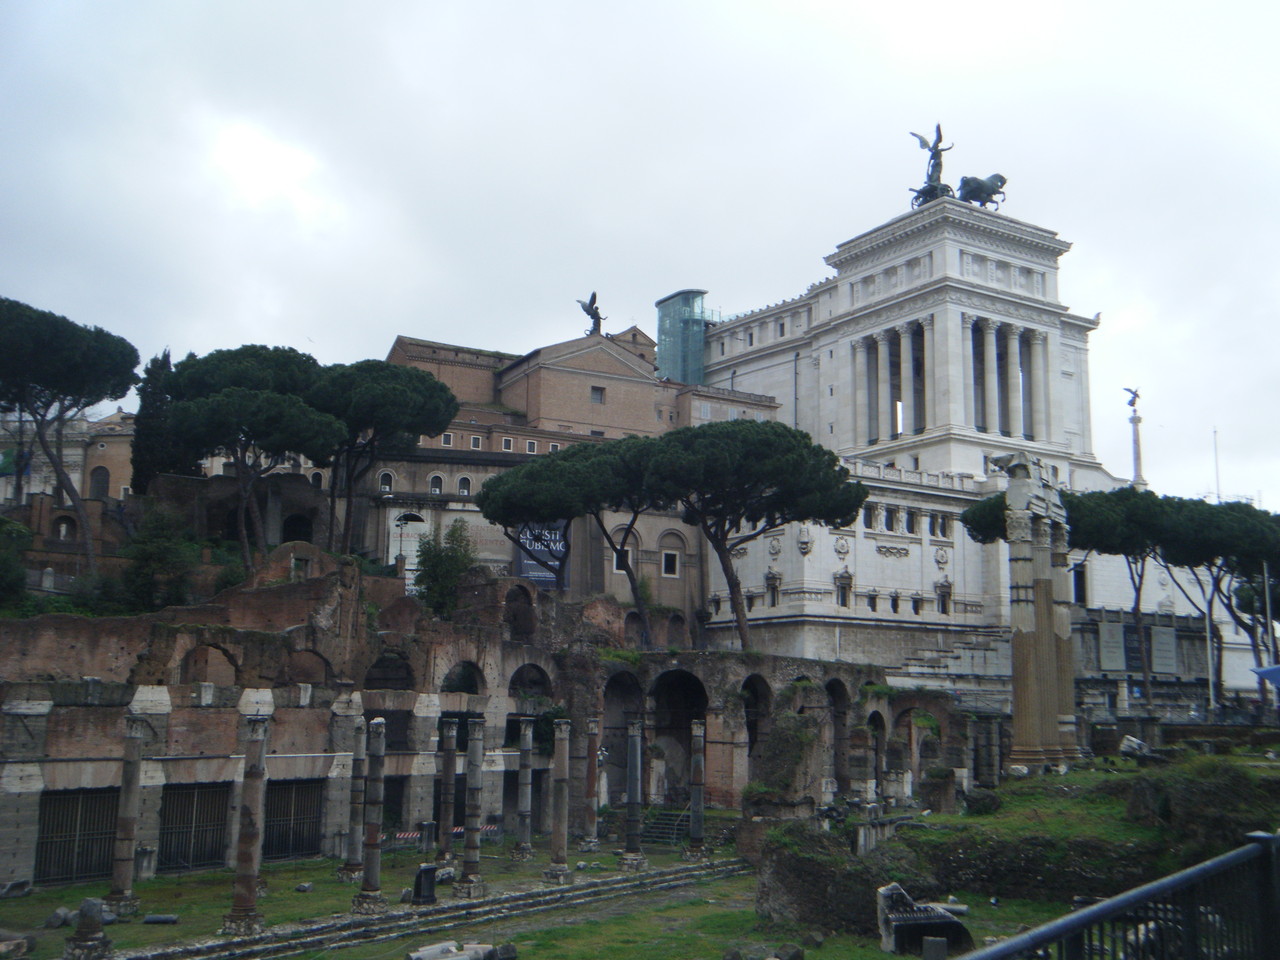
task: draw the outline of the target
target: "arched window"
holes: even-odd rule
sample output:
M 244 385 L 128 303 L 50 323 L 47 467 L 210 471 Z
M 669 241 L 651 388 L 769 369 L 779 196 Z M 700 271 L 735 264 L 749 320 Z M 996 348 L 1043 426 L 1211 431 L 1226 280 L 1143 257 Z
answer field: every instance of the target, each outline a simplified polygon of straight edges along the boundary
M 76 538 L 77 534 L 75 521 L 68 517 L 59 517 L 54 524 L 54 530 L 56 539 L 63 540 L 72 540 Z
M 432 475 L 429 482 L 429 493 L 432 494 L 438 495 L 443 493 L 443 477 L 437 474 L 438 475 Z
M 323 486 L 323 475 L 321 472 L 317 471 L 312 473 L 311 478 L 311 485 L 317 489 L 321 489 Z
M 110 482 L 110 474 L 108 468 L 104 466 L 96 466 L 90 472 L 89 499 L 104 499 L 109 496 Z
M 464 496 L 471 496 L 471 481 L 469 477 L 461 477 L 458 482 L 458 494 Z
M 392 491 L 393 477 L 390 472 L 384 472 L 380 475 L 379 482 L 379 493 L 389 493 Z

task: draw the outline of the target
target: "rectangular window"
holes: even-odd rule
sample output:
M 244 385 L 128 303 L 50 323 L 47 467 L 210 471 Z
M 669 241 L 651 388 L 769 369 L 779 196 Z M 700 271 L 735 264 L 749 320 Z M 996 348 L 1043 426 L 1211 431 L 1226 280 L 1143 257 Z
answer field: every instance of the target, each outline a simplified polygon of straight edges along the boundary
M 513 438 L 507 437 L 502 438 L 502 450 L 505 452 L 512 452 L 514 448 L 514 443 Z
M 453 434 L 449 432 L 441 433 L 441 445 L 445 447 L 451 447 L 453 444 Z
M 531 454 L 535 454 L 537 451 L 537 442 L 533 440 L 526 440 L 526 453 Z
M 785 337 L 786 327 L 785 322 L 779 321 L 777 324 L 777 336 L 780 338 Z
M 875 507 L 871 504 L 864 504 L 862 511 L 863 525 L 865 529 L 871 530 L 875 528 Z
M 602 430 L 590 430 L 589 435 L 593 437 L 604 437 L 606 433 Z
M 549 444 L 549 452 L 553 453 L 559 451 L 562 446 L 558 443 L 553 442 Z
M 614 558 L 613 569 L 615 573 L 625 573 L 624 556 L 628 565 L 630 562 L 630 548 L 625 548 L 619 552 L 614 552 Z
M 895 530 L 897 519 L 897 509 L 893 507 L 886 507 L 884 511 L 884 529 L 891 532 Z
M 747 344 L 749 347 L 754 345 L 754 332 L 747 332 Z
M 672 551 L 663 551 L 662 556 L 662 576 L 667 577 L 677 577 L 679 574 L 679 556 L 678 552 Z
M 470 449 L 477 450 L 481 449 L 482 441 L 481 436 L 470 436 Z
M 1073 603 L 1082 606 L 1087 606 L 1088 602 L 1087 577 L 1087 566 L 1082 562 L 1077 564 L 1072 568 L 1073 586 Z
M 909 534 L 915 534 L 917 531 L 917 515 L 915 511 L 909 510 L 905 512 L 905 531 Z
M 837 586 L 837 604 L 842 607 L 848 607 L 850 604 L 850 586 L 842 583 Z
M 590 386 L 590 399 L 592 403 L 601 404 L 605 404 L 605 387 L 599 386 Z
M 699 417 L 705 420 L 710 419 L 712 415 L 711 410 L 711 403 L 699 403 Z
M 725 354 L 725 340 L 720 340 L 719 343 L 719 354 L 724 357 Z

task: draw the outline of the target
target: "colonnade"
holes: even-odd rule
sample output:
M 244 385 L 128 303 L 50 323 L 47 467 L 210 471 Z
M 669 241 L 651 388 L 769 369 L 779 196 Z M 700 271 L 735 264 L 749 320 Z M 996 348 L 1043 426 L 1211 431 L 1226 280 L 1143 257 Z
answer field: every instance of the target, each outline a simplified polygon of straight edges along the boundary
M 856 447 L 923 432 L 934 427 L 959 424 L 983 432 L 1044 442 L 1052 438 L 1055 429 L 1049 369 L 1049 339 L 1047 331 L 960 312 L 939 321 L 932 315 L 888 327 L 852 341 L 853 389 L 853 440 Z

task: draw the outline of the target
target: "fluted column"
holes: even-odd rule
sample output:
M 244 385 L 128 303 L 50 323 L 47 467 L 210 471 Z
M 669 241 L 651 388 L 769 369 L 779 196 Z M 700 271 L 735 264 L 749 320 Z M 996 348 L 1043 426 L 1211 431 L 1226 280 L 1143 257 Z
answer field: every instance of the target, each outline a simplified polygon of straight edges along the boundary
M 900 394 L 902 405 L 902 413 L 901 434 L 907 437 L 915 433 L 914 348 L 912 336 L 912 324 L 904 323 L 897 327 L 900 349 L 899 366 Z
M 221 934 L 229 936 L 250 936 L 260 934 L 263 929 L 263 918 L 257 909 L 258 883 L 261 864 L 262 824 L 265 803 L 266 741 L 270 718 L 266 716 L 248 716 L 240 813 L 231 913 L 225 915 Z
M 974 318 L 967 314 L 961 314 L 961 347 L 964 426 L 976 427 L 975 394 L 976 389 L 974 367 L 973 331 Z
M 1009 433 L 1014 438 L 1021 439 L 1024 433 L 1024 424 L 1022 394 L 1021 361 L 1020 328 L 1011 325 L 1007 327 L 1006 340 L 1006 397 L 1008 412 Z
M 554 721 L 553 784 L 552 795 L 552 825 L 550 851 L 551 860 L 549 868 L 543 871 L 544 880 L 550 883 L 559 884 L 573 881 L 567 863 L 569 804 L 569 762 L 571 719 L 559 719 Z
M 1071 630 L 1071 575 L 1069 565 L 1068 527 L 1064 521 L 1053 521 L 1050 526 L 1050 542 L 1053 589 L 1053 628 L 1058 684 L 1058 726 L 1061 750 L 1065 759 L 1072 760 L 1079 758 L 1075 689 L 1075 661 Z
M 363 834 L 367 746 L 366 741 L 366 724 L 363 718 L 356 717 L 353 723 L 352 764 L 350 778 L 348 817 L 348 832 L 346 840 L 346 860 L 337 870 L 338 879 L 347 882 L 360 881 L 363 876 Z
M 512 854 L 512 859 L 518 861 L 526 861 L 533 858 L 533 850 L 531 845 L 532 831 L 532 762 L 534 717 L 519 717 L 519 743 L 518 792 L 517 800 L 518 834 L 517 844 Z
M 934 337 L 934 318 L 929 316 L 920 320 L 923 333 L 922 346 L 922 409 L 920 413 L 920 425 L 926 429 L 937 425 L 939 419 L 937 411 L 937 391 L 936 378 L 938 373 Z
M 389 905 L 381 891 L 380 876 L 382 846 L 381 837 L 383 824 L 385 755 L 385 718 L 377 717 L 368 722 L 367 765 L 364 812 L 363 870 L 360 890 L 353 899 L 352 908 L 353 913 L 371 915 L 385 913 Z
M 437 843 L 436 860 L 442 862 L 449 862 L 454 858 L 452 849 L 455 814 L 455 805 L 458 719 L 452 718 L 443 718 L 440 722 L 439 749 L 440 791 L 440 813 L 437 831 Z
M 877 331 L 873 336 L 877 345 L 877 411 L 878 441 L 884 443 L 892 437 L 892 416 L 889 339 L 890 335 L 888 331 Z
M 1031 333 L 1030 393 L 1030 401 L 1032 420 L 1032 431 L 1036 442 L 1044 442 L 1048 440 L 1047 431 L 1047 413 L 1044 386 L 1044 376 L 1047 336 L 1045 332 L 1037 330 Z
M 118 808 L 111 890 L 104 902 L 118 916 L 129 916 L 138 912 L 140 900 L 133 892 L 138 818 L 141 807 L 141 791 L 142 741 L 148 731 L 148 724 L 140 716 L 128 715 L 125 719 L 126 728 L 123 749 L 123 763 Z
M 647 860 L 640 849 L 641 833 L 643 726 L 643 719 L 628 720 L 627 777 L 627 809 L 625 850 L 619 862 L 621 869 L 629 871 L 638 871 L 647 867 Z
M 853 343 L 854 380 L 852 392 L 853 418 L 853 440 L 855 447 L 862 447 L 867 444 L 870 432 L 870 412 L 872 408 L 870 386 L 868 379 L 867 346 L 865 338 L 858 338 Z
M 584 835 L 578 849 L 586 853 L 598 850 L 598 801 L 599 770 L 598 759 L 600 747 L 600 718 L 587 718 L 587 746 L 583 785 L 584 809 Z
M 480 866 L 480 847 L 483 811 L 482 788 L 483 765 L 485 750 L 485 720 L 481 718 L 469 718 L 467 731 L 465 825 L 463 862 L 461 879 L 454 882 L 454 894 L 456 898 L 467 899 L 481 898 L 487 895 L 488 888 L 481 875 Z
M 984 352 L 983 361 L 984 389 L 984 425 L 987 433 L 998 434 L 1000 430 L 997 348 L 997 333 L 998 321 L 983 317 L 980 321 L 983 333 Z

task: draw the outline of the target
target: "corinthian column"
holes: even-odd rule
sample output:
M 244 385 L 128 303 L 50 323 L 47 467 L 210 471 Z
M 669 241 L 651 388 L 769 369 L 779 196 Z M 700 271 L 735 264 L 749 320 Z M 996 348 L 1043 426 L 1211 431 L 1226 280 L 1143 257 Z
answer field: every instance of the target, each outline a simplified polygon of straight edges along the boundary
M 852 393 L 853 413 L 853 442 L 856 448 L 867 445 L 869 436 L 871 400 L 870 386 L 868 380 L 866 342 L 865 338 L 859 338 L 853 342 L 854 381 Z
M 1030 394 L 1030 402 L 1032 418 L 1032 431 L 1036 442 L 1044 442 L 1048 440 L 1047 429 L 1047 408 L 1045 394 L 1044 369 L 1047 365 L 1045 359 L 1047 352 L 1047 336 L 1044 331 L 1036 330 L 1031 333 Z
M 1013 438 L 1022 439 L 1024 432 L 1022 394 L 1020 329 L 1011 325 L 1007 328 L 1006 347 L 1006 396 L 1008 412 L 1009 432 Z
M 983 317 L 980 322 L 982 326 L 984 349 L 983 364 L 984 386 L 985 424 L 986 432 L 997 435 L 1000 431 L 998 378 L 997 351 L 997 321 Z
M 937 374 L 934 337 L 934 320 L 931 315 L 920 320 L 923 333 L 922 344 L 922 385 L 923 401 L 919 424 L 926 429 L 936 425 L 938 421 L 935 378 Z
M 975 402 L 975 385 L 973 335 L 974 318 L 967 314 L 961 314 L 961 350 L 962 372 L 963 412 L 965 426 L 976 427 Z
M 873 334 L 877 347 L 878 398 L 877 403 L 878 438 L 881 443 L 889 441 L 892 435 L 892 417 L 891 396 L 889 331 L 879 331 Z
M 906 437 L 915 433 L 914 359 L 911 323 L 903 323 L 897 327 L 900 347 L 900 368 L 899 372 L 902 413 L 901 433 Z

